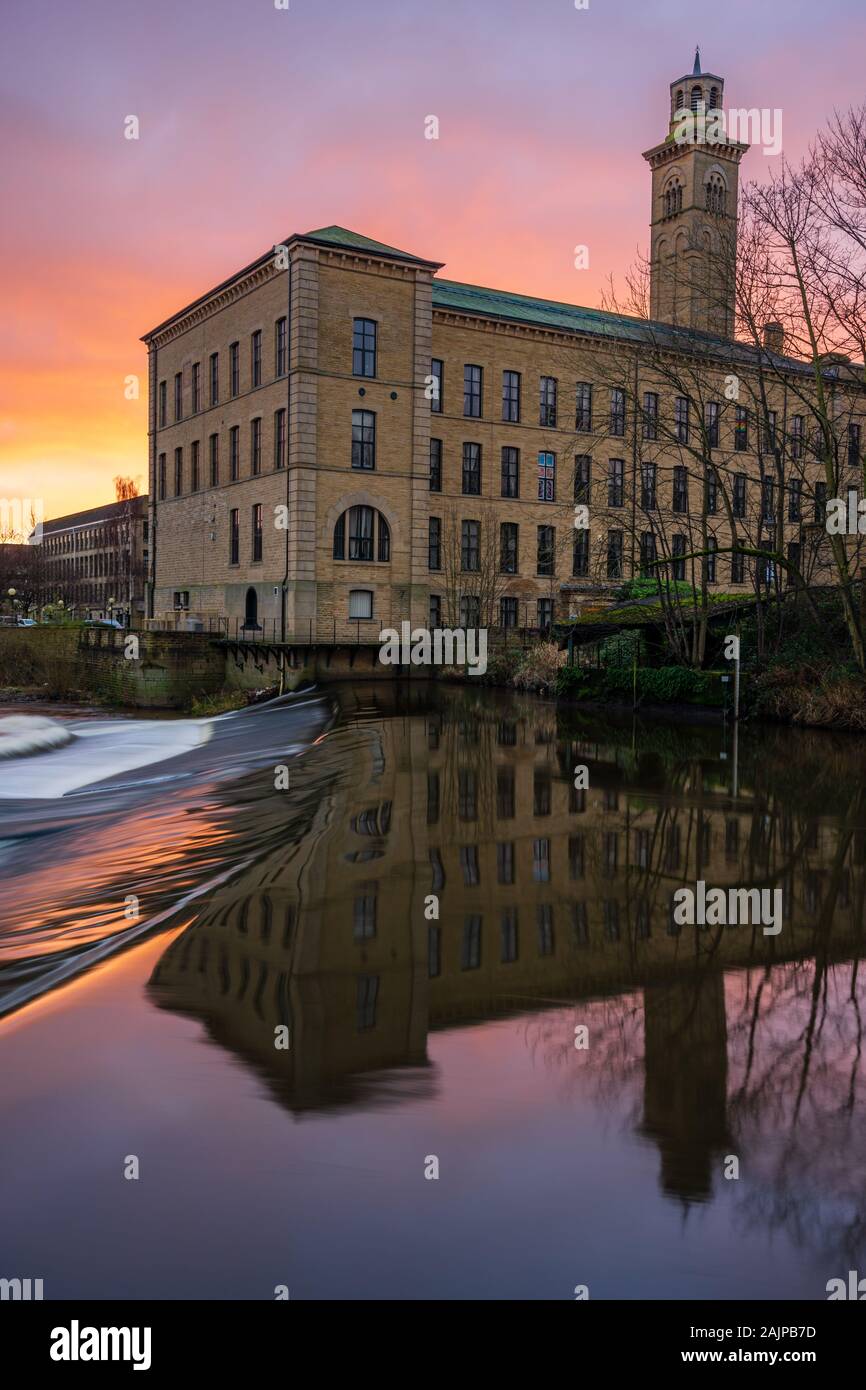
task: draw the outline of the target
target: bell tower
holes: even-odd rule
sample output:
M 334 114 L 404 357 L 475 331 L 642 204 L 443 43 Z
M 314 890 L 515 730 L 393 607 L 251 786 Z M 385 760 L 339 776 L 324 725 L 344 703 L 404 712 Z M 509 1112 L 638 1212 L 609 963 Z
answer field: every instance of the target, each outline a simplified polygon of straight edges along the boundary
M 669 130 L 663 142 L 642 154 L 652 170 L 650 317 L 654 320 L 690 328 L 728 339 L 733 336 L 738 198 L 738 165 L 749 146 L 729 138 L 724 105 L 724 78 L 701 70 L 700 49 L 696 50 L 693 70 L 670 84 Z

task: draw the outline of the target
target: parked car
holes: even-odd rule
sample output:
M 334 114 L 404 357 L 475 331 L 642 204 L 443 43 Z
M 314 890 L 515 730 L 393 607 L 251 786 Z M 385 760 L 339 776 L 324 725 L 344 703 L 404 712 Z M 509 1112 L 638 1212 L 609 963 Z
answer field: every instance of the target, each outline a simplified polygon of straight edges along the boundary
M 84 624 L 89 626 L 104 627 L 115 629 L 124 629 L 124 624 L 114 619 L 86 619 Z
M 17 617 L 17 626 L 20 628 L 29 628 L 37 625 L 36 620 L 26 617 Z

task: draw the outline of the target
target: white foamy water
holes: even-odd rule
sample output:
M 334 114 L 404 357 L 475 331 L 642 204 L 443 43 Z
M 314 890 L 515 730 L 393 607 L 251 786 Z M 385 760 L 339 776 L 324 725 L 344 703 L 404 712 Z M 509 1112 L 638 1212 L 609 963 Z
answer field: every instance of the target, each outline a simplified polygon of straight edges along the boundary
M 53 719 L 42 716 L 25 714 L 0 717 L 0 759 L 25 756 L 61 746 L 71 741 L 72 735 L 67 727 Z
M 92 721 L 64 724 L 38 716 L 23 715 L 0 721 L 0 725 L 14 722 L 20 727 L 17 733 L 3 736 L 18 739 L 19 749 L 4 756 L 0 771 L 0 798 L 51 799 L 118 774 L 176 757 L 207 742 L 211 736 L 212 720 L 140 721 L 132 720 Z M 51 725 L 57 732 L 56 736 L 48 729 L 38 727 Z M 39 743 L 40 737 L 54 740 Z

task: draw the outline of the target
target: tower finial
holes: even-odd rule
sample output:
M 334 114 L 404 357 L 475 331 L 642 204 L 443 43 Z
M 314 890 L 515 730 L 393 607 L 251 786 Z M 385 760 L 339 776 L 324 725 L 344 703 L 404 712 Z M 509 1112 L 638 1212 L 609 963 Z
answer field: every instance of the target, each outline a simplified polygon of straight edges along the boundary
M 696 45 L 695 60 L 694 58 L 693 76 L 701 76 L 700 53 L 699 45 Z

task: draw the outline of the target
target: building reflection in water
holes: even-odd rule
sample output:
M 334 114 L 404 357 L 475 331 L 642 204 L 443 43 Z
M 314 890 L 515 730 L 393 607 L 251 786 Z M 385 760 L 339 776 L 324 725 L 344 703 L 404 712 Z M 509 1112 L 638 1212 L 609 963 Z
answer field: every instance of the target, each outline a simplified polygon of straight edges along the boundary
M 217 892 L 161 959 L 149 986 L 159 1005 L 200 1018 L 213 1040 L 251 1064 L 293 1114 L 342 1105 L 373 1106 L 436 1093 L 437 1077 L 426 1056 L 430 1032 L 513 1012 L 566 1020 L 576 1008 L 596 1020 L 591 1048 L 580 1057 L 580 1082 L 610 1092 L 643 1074 L 634 1132 L 659 1147 L 661 1188 L 684 1203 L 711 1199 L 729 1152 L 746 1164 L 764 1144 L 764 1117 L 790 1134 L 814 1119 L 823 1087 L 856 1088 L 859 1038 L 858 990 L 853 970 L 862 939 L 866 855 L 863 755 L 848 741 L 773 729 L 741 735 L 737 796 L 719 728 L 621 724 L 507 696 L 394 687 L 343 693 L 343 723 L 305 759 L 303 794 L 265 790 L 247 799 L 244 853 L 265 844 L 253 865 Z M 759 927 L 678 928 L 672 917 L 673 892 L 700 879 L 719 886 L 783 888 L 785 921 L 779 937 L 765 937 Z M 573 1055 L 573 1037 L 541 1030 L 551 1056 Z M 637 999 L 641 1023 L 624 1042 L 623 1017 Z M 290 1027 L 290 1049 L 275 1048 L 275 1028 Z M 575 789 L 574 768 L 588 766 L 589 789 Z M 841 973 L 852 983 L 832 996 L 827 985 Z

